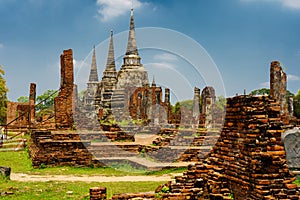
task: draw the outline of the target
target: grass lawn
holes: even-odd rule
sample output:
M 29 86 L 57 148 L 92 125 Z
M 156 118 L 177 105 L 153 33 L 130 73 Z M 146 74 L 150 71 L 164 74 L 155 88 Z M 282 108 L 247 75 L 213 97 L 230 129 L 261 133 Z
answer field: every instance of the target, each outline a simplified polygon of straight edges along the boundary
M 43 200 L 72 199 L 85 199 L 85 200 L 89 199 L 89 189 L 92 187 L 107 187 L 107 197 L 111 198 L 113 194 L 126 193 L 133 193 L 154 191 L 159 185 L 166 182 L 120 182 L 102 183 L 68 182 L 56 182 L 52 181 L 46 182 L 24 182 L 8 181 L 3 179 L 0 182 L 0 199 L 7 200 L 32 200 L 36 199 Z M 67 193 L 72 190 L 72 195 Z
M 78 199 L 85 200 L 89 199 L 89 189 L 92 187 L 107 187 L 107 197 L 111 198 L 113 194 L 124 193 L 133 193 L 154 191 L 157 187 L 166 182 L 116 182 L 104 183 L 94 182 L 90 183 L 80 182 L 67 182 L 59 181 L 37 182 L 22 182 L 6 180 L 0 177 L 0 200 L 26 200 L 37 199 L 41 200 L 48 199 L 46 200 L 67 199 Z M 186 168 L 162 170 L 161 171 L 151 172 L 133 169 L 128 166 L 122 166 L 120 170 L 115 169 L 110 167 L 88 168 L 64 167 L 56 167 L 40 169 L 36 169 L 32 168 L 30 160 L 26 151 L 21 151 L 17 152 L 0 152 L 0 166 L 7 166 L 11 167 L 13 173 L 20 173 L 44 175 L 74 175 L 78 176 L 83 175 L 102 175 L 107 176 L 140 175 L 159 175 L 171 173 L 179 173 L 185 171 Z M 300 186 L 300 178 L 294 182 Z
M 17 200 L 26 200 L 37 199 L 41 200 L 45 199 L 49 200 L 66 199 L 89 199 L 88 192 L 89 194 L 89 188 L 94 187 L 107 187 L 107 195 L 109 199 L 114 194 L 123 193 L 152 192 L 161 184 L 166 182 L 116 182 L 104 183 L 94 182 L 90 183 L 80 182 L 67 182 L 59 181 L 37 182 L 22 182 L 6 180 L 0 177 L 0 199 L 6 200 L 10 199 Z M 44 175 L 74 175 L 78 176 L 83 175 L 97 175 L 112 176 L 135 175 L 158 175 L 170 173 L 176 173 L 183 172 L 187 168 L 175 169 L 171 169 L 154 172 L 148 172 L 140 170 L 130 169 L 130 166 L 123 166 L 121 170 L 119 170 L 109 167 L 90 168 L 62 167 L 56 167 L 40 169 L 35 169 L 31 166 L 31 162 L 26 151 L 21 151 L 17 152 L 0 152 L 0 166 L 8 166 L 12 168 L 12 173 L 20 173 Z M 67 191 L 72 191 L 72 194 L 68 194 Z
M 81 168 L 69 166 L 63 167 L 51 167 L 47 168 L 35 169 L 32 167 L 31 162 L 26 151 L 20 151 L 16 152 L 0 152 L 0 166 L 7 166 L 12 168 L 12 173 L 21 173 L 41 175 L 78 175 L 76 176 L 85 175 L 91 175 L 89 176 L 96 175 L 112 176 L 139 175 L 159 175 L 173 173 L 180 173 L 186 170 L 187 168 L 170 169 L 158 171 L 151 172 L 143 170 L 130 168 L 130 165 L 113 166 L 116 168 L 108 167 L 101 167 L 95 168 L 83 167 Z

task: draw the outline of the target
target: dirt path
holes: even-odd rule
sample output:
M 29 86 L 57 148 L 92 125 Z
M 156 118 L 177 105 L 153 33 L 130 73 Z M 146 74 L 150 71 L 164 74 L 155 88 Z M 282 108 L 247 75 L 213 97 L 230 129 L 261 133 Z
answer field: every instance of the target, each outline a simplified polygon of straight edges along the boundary
M 63 175 L 31 175 L 20 173 L 12 173 L 10 177 L 12 181 L 13 180 L 16 181 L 27 182 L 31 181 L 36 182 L 58 181 L 70 181 L 75 182 L 73 181 L 92 182 L 130 182 L 151 181 L 168 181 L 172 180 L 175 176 L 181 175 L 183 174 L 171 174 L 159 176 L 110 176 L 112 177 L 106 176 L 89 176 L 81 175 L 83 176 Z

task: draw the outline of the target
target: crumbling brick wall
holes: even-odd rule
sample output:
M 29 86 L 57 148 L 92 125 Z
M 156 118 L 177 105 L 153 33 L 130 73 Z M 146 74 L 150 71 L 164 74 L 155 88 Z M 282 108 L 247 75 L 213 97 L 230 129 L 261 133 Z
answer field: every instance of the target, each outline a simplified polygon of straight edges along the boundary
M 297 185 L 292 183 L 295 179 L 295 176 L 289 172 L 283 143 L 281 139 L 281 135 L 283 131 L 280 110 L 280 103 L 267 96 L 252 97 L 246 96 L 239 96 L 227 99 L 227 108 L 225 124 L 221 133 L 221 137 L 213 148 L 209 156 L 204 162 L 189 167 L 189 170 L 180 177 L 176 177 L 176 182 L 170 186 L 171 191 L 170 195 L 179 194 L 185 198 L 199 199 L 228 199 L 230 194 L 234 194 L 234 199 L 238 200 L 251 199 L 255 200 L 268 199 L 299 199 L 300 194 L 297 190 Z
M 90 166 L 92 163 L 92 155 L 87 149 L 91 142 L 81 140 L 79 134 L 70 132 L 53 132 L 49 131 L 35 130 L 31 135 L 31 142 L 29 147 L 29 151 L 32 161 L 33 168 L 37 168 L 43 166 Z
M 32 128 L 35 124 L 35 111 L 36 91 L 36 84 L 31 82 L 30 87 L 29 98 L 29 102 L 22 103 L 18 102 L 7 102 L 7 120 L 8 128 Z
M 140 87 L 132 89 L 132 93 L 130 93 L 129 102 L 129 110 L 130 116 L 134 119 L 150 120 L 153 123 L 158 123 L 163 124 L 169 122 L 170 110 L 170 95 L 169 90 L 170 89 L 166 88 L 165 93 L 165 97 L 164 102 L 162 98 L 163 95 L 161 87 L 157 87 L 155 84 L 150 87 L 148 86 Z
M 73 60 L 72 49 L 68 49 L 70 50 L 64 50 L 63 53 L 60 58 L 61 60 L 61 71 L 60 90 L 58 96 L 56 97 L 54 101 L 55 113 L 55 118 L 56 128 L 61 129 L 72 129 L 74 124 L 73 113 L 74 102 L 73 101 L 74 76 L 73 71 Z

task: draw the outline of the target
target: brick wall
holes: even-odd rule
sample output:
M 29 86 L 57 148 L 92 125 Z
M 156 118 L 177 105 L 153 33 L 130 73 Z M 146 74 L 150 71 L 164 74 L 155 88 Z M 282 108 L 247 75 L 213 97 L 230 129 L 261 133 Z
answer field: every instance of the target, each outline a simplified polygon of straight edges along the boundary
M 255 97 L 241 96 L 227 99 L 227 110 L 225 123 L 220 138 L 214 147 L 209 156 L 204 162 L 189 167 L 189 170 L 182 176 L 176 178 L 176 182 L 170 186 L 172 194 L 180 193 L 191 198 L 224 199 L 228 199 L 229 194 L 233 194 L 235 200 L 254 199 L 299 199 L 300 194 L 297 190 L 297 185 L 292 183 L 295 179 L 294 175 L 290 173 L 287 164 L 283 143 L 281 139 L 281 135 L 283 131 L 280 115 L 280 103 L 266 96 Z
M 32 164 L 35 169 L 43 165 L 48 166 L 90 166 L 92 163 L 92 155 L 86 148 L 90 145 L 90 141 L 83 141 L 77 133 L 67 132 L 52 132 L 48 131 L 36 130 L 31 135 L 31 142 L 29 148 L 30 155 L 32 160 Z

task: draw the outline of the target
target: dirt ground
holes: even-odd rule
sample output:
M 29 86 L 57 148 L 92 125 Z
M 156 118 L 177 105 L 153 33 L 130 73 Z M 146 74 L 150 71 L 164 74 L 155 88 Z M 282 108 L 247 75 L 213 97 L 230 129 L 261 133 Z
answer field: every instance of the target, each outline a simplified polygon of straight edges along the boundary
M 11 180 L 18 181 L 26 182 L 30 181 L 37 182 L 58 181 L 69 181 L 73 182 L 77 181 L 88 182 L 130 182 L 151 181 L 168 181 L 172 180 L 176 176 L 183 175 L 181 174 L 170 174 L 158 176 L 89 176 L 81 175 L 83 176 L 62 175 L 46 175 L 48 176 L 40 175 L 31 175 L 20 173 L 12 173 L 10 177 Z

